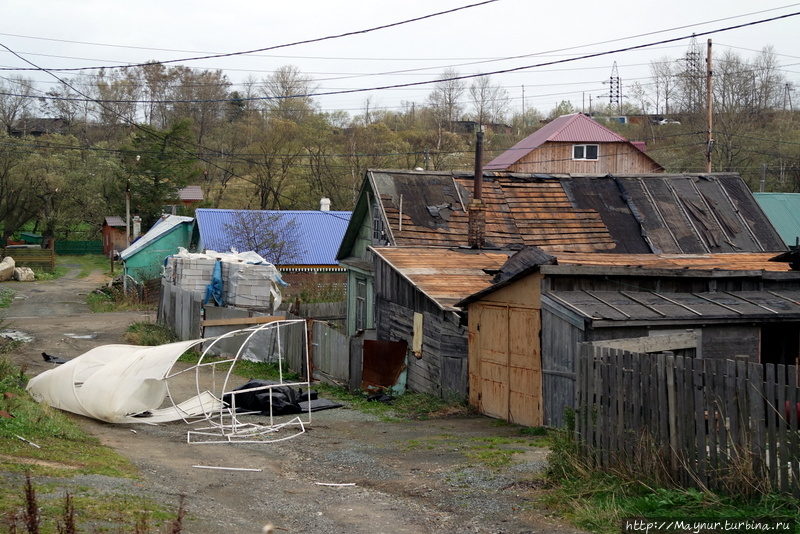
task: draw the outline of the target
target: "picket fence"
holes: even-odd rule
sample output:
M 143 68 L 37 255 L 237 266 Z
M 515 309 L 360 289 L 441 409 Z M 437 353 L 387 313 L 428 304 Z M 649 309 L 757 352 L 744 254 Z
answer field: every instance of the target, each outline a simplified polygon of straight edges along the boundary
M 762 364 L 742 360 L 689 358 L 668 354 L 636 354 L 582 344 L 579 356 L 576 387 L 575 436 L 585 456 L 601 469 L 635 472 L 646 469 L 650 475 L 659 470 L 673 482 L 686 487 L 699 487 L 728 492 L 783 493 L 800 497 L 800 433 L 797 428 L 800 415 L 800 391 L 797 366 Z

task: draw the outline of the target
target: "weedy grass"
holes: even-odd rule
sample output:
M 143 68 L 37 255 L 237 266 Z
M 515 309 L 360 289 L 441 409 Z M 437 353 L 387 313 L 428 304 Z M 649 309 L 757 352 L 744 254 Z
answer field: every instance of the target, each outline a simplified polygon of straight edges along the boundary
M 68 414 L 35 402 L 25 390 L 27 378 L 23 370 L 15 366 L 6 358 L 0 357 L 0 435 L 0 477 L 4 481 L 0 486 L 0 525 L 4 525 L 9 532 L 39 532 L 43 533 L 66 532 L 62 527 L 77 518 L 82 525 L 110 525 L 120 532 L 119 525 L 143 525 L 148 528 L 127 531 L 149 532 L 151 527 L 161 526 L 177 520 L 175 509 L 156 501 L 122 494 L 97 494 L 87 488 L 75 487 L 69 499 L 73 508 L 71 513 L 58 503 L 65 499 L 61 488 L 67 484 L 58 482 L 79 474 L 98 475 L 135 480 L 138 476 L 137 470 L 127 459 L 101 444 L 98 439 L 86 434 Z M 32 484 L 40 478 L 49 480 L 47 484 Z M 142 522 L 142 510 L 148 511 L 148 516 Z M 177 513 L 182 518 L 181 503 Z M 36 530 L 31 530 L 36 522 Z
M 127 342 L 134 345 L 149 346 L 154 346 L 171 343 L 179 341 L 178 335 L 168 327 L 162 324 L 149 322 L 134 322 L 128 327 L 123 335 L 123 339 Z
M 16 292 L 11 289 L 4 287 L 0 287 L 0 308 L 8 308 L 13 300 Z
M 97 313 L 127 311 L 145 311 L 154 309 L 154 305 L 143 302 L 135 295 L 126 292 L 120 288 L 116 287 L 102 287 L 95 290 L 88 295 L 86 300 L 89 307 L 92 312 Z
M 785 518 L 793 522 L 796 533 L 800 532 L 800 505 L 793 497 L 770 494 L 746 497 L 741 495 L 724 495 L 705 490 L 664 485 L 662 481 L 649 480 L 653 477 L 644 469 L 635 477 L 631 473 L 607 472 L 595 468 L 580 452 L 571 432 L 567 430 L 552 431 L 550 454 L 548 458 L 548 481 L 552 487 L 542 501 L 581 528 L 600 533 L 618 533 L 622 519 L 630 518 L 684 518 L 693 520 L 749 519 L 770 519 Z

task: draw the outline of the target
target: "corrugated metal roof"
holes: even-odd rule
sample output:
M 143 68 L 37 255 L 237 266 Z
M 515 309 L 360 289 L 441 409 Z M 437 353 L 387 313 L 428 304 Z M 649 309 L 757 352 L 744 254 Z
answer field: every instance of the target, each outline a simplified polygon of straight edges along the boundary
M 191 223 L 194 218 L 175 215 L 167 215 L 165 219 L 161 219 L 146 233 L 119 254 L 122 260 L 126 260 L 137 252 L 156 240 L 170 232 L 180 225 L 186 223 Z
M 195 185 L 191 185 L 183 188 L 178 191 L 178 196 L 180 200 L 185 202 L 194 201 L 201 201 L 204 199 L 202 189 L 200 186 Z
M 600 321 L 620 322 L 641 321 L 645 322 L 682 320 L 695 323 L 699 321 L 729 322 L 762 319 L 774 319 L 779 316 L 784 320 L 800 317 L 800 291 L 792 290 L 772 291 L 703 292 L 693 293 L 668 293 L 641 291 L 551 291 L 544 294 L 558 304 L 585 318 L 595 322 L 594 327 Z
M 200 235 L 201 245 L 204 249 L 225 252 L 236 246 L 228 228 L 238 224 L 237 214 L 258 213 L 275 218 L 277 224 L 293 224 L 292 235 L 297 241 L 297 257 L 292 260 L 292 266 L 337 266 L 336 253 L 350 219 L 351 212 L 339 211 L 241 210 L 197 209 L 195 214 Z
M 800 235 L 800 193 L 754 193 L 755 198 L 780 235 L 784 242 L 789 247 L 794 247 Z
M 612 143 L 617 142 L 628 143 L 628 140 L 581 113 L 558 117 L 492 160 L 483 167 L 485 171 L 506 169 L 511 165 L 515 163 L 528 153 L 547 142 L 596 143 Z
M 125 220 L 118 216 L 106 216 L 105 219 L 105 224 L 109 226 L 122 226 L 122 227 L 126 226 Z
M 414 286 L 445 310 L 458 310 L 453 306 L 462 299 L 491 285 L 494 274 L 489 274 L 484 270 L 497 271 L 507 260 L 511 252 L 479 251 L 467 249 L 447 249 L 423 247 L 374 247 L 373 252 L 405 278 Z

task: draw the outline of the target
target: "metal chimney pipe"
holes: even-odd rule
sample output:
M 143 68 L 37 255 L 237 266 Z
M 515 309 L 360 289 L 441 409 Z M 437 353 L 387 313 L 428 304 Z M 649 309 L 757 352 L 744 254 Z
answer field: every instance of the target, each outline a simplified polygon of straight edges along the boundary
M 478 131 L 476 135 L 475 160 L 474 169 L 474 191 L 473 198 L 476 200 L 482 200 L 482 180 L 483 176 L 482 165 L 483 137 L 483 131 Z

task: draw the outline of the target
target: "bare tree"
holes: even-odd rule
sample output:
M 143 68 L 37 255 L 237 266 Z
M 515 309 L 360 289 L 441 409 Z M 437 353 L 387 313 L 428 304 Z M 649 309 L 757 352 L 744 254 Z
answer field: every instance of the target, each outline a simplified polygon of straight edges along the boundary
M 438 78 L 439 81 L 435 84 L 433 92 L 429 94 L 428 99 L 429 104 L 433 111 L 440 139 L 442 131 L 453 131 L 453 122 L 459 119 L 463 110 L 462 98 L 466 89 L 464 81 L 459 79 L 459 73 L 453 69 L 446 69 Z M 437 150 L 440 148 L 441 140 L 437 144 Z
M 655 99 L 654 97 L 655 112 L 667 115 L 670 113 L 670 103 L 674 96 L 676 89 L 674 62 L 671 58 L 665 57 L 650 63 L 650 70 L 654 85 Z
M 33 80 L 18 76 L 7 78 L 0 78 L 0 124 L 4 127 L 5 131 L 9 131 L 14 122 L 26 116 L 29 112 L 34 94 L 35 89 Z
M 316 106 L 311 95 L 317 88 L 309 76 L 303 75 L 296 66 L 289 65 L 278 68 L 271 76 L 264 79 L 261 88 L 261 92 L 266 99 L 265 108 L 270 116 L 299 123 L 316 110 Z
M 236 211 L 233 217 L 234 222 L 224 226 L 231 239 L 230 246 L 240 252 L 253 251 L 274 265 L 287 265 L 297 262 L 303 253 L 300 243 L 298 225 L 295 219 L 285 214 L 278 212 L 256 211 Z
M 494 123 L 501 122 L 508 108 L 508 92 L 499 85 L 493 84 L 489 76 L 480 76 L 475 78 L 469 88 L 469 94 L 476 122 L 481 126 L 490 123 Z

